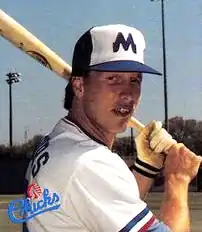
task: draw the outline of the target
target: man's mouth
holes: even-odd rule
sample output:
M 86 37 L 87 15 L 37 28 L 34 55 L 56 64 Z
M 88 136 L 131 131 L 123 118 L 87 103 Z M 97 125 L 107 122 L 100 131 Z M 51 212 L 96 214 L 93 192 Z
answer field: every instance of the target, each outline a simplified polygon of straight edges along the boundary
M 132 115 L 133 109 L 132 107 L 117 107 L 113 109 L 113 111 L 117 116 L 126 117 L 130 117 L 128 116 Z

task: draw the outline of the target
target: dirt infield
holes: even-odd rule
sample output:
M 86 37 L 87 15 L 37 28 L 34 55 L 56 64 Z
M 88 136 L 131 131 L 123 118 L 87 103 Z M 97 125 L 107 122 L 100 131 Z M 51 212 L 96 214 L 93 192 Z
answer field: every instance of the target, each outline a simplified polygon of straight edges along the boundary
M 190 230 L 193 232 L 202 232 L 202 193 L 190 193 L 189 199 L 190 211 L 192 229 Z M 19 232 L 23 231 L 21 225 L 17 225 L 12 223 L 9 219 L 8 217 L 7 210 L 8 203 L 14 199 L 18 198 L 20 196 L 16 197 L 16 195 L 13 199 L 13 196 L 7 196 L 5 197 L 0 197 L 0 231 L 5 232 Z M 158 217 L 160 205 L 162 200 L 162 193 L 150 193 L 150 194 L 147 199 L 147 202 L 149 206 L 155 215 L 156 214 Z

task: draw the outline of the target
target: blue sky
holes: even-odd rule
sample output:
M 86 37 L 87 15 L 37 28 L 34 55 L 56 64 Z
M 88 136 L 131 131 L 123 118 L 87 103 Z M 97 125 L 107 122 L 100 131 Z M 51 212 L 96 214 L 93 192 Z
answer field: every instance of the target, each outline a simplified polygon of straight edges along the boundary
M 162 48 L 160 2 L 150 2 L 150 0 L 130 0 L 124 1 L 110 0 L 101 0 L 103 1 L 91 0 L 85 1 L 77 0 L 71 1 L 71 5 L 66 1 L 24 1 L 26 0 L 17 1 L 1 0 L 1 9 L 9 14 L 56 52 L 66 61 L 70 64 L 74 45 L 79 36 L 89 28 L 95 25 L 100 25 L 116 23 L 121 23 L 136 27 L 144 33 L 147 47 L 145 55 L 145 62 L 160 71 L 162 71 Z M 24 142 L 26 130 L 29 138 L 36 134 L 49 132 L 60 117 L 64 116 L 66 112 L 63 109 L 63 99 L 66 82 L 55 74 L 48 70 L 14 47 L 7 41 L 0 37 L 0 143 L 8 144 L 9 138 L 8 130 L 9 126 L 8 121 L 9 116 L 8 101 L 8 86 L 5 81 L 5 74 L 10 71 L 16 71 L 22 73 L 21 82 L 13 85 L 13 139 L 15 143 L 19 143 Z M 201 63 L 202 45 L 202 32 L 201 28 L 202 18 L 201 14 L 202 4 L 201 0 L 165 0 L 166 11 L 165 12 L 167 60 L 169 117 L 180 116 L 201 120 L 202 112 L 202 67 Z M 163 79 L 159 76 L 145 75 L 144 77 L 142 95 L 142 102 L 136 113 L 137 118 L 146 124 L 153 119 L 160 120 L 164 119 Z

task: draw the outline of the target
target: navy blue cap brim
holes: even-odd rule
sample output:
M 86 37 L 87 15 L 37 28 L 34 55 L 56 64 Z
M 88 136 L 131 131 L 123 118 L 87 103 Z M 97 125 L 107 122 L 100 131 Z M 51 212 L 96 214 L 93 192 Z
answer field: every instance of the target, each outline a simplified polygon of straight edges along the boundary
M 147 73 L 151 74 L 162 75 L 161 73 L 150 67 L 146 65 L 139 62 L 128 60 L 120 60 L 118 61 L 111 61 L 99 64 L 93 65 L 89 67 L 89 70 L 97 71 L 110 72 L 134 72 Z

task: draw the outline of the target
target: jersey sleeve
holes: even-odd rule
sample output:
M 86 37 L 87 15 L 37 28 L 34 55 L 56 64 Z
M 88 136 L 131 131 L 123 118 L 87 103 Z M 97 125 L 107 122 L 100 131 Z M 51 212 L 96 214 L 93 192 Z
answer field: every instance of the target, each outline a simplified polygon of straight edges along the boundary
M 68 190 L 70 201 L 71 201 L 78 216 L 82 222 L 90 231 L 103 232 L 109 231 L 111 232 L 146 231 L 153 225 L 155 220 L 154 216 L 147 206 L 145 202 L 141 201 L 139 194 L 137 183 L 133 175 L 128 168 L 124 161 L 120 157 L 116 158 L 108 157 L 110 158 L 90 159 L 86 158 L 85 161 L 80 162 L 71 179 L 68 185 Z
M 172 232 L 170 228 L 162 222 L 161 222 L 157 220 L 155 220 L 152 225 L 148 228 L 147 232 Z

